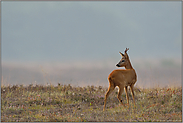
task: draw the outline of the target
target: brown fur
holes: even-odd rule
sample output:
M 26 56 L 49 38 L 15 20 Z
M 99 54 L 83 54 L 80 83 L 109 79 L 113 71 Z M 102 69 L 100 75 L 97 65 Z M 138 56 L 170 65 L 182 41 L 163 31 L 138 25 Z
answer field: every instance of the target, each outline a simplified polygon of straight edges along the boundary
M 110 94 L 114 89 L 117 85 L 119 88 L 119 90 L 117 98 L 118 98 L 119 102 L 123 105 L 121 98 L 121 94 L 123 93 L 124 87 L 125 89 L 125 90 L 127 102 L 129 105 L 129 98 L 127 92 L 127 87 L 130 86 L 131 91 L 134 103 L 135 106 L 134 92 L 133 89 L 135 82 L 136 84 L 137 78 L 136 73 L 131 64 L 128 56 L 127 51 L 130 50 L 126 48 L 125 53 L 126 54 L 119 53 L 122 55 L 122 59 L 121 60 L 116 66 L 120 67 L 124 67 L 127 69 L 120 69 L 114 70 L 110 73 L 108 77 L 109 83 L 109 87 L 107 92 L 106 93 L 104 101 L 104 109 L 102 110 L 105 110 L 106 104 L 107 99 Z

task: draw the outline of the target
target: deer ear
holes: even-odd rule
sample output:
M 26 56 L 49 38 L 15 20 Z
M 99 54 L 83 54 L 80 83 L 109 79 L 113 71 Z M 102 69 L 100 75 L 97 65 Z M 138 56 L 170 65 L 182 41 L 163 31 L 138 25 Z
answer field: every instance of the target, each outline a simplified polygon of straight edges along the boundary
M 125 56 L 123 53 L 119 52 L 123 58 L 124 55 Z

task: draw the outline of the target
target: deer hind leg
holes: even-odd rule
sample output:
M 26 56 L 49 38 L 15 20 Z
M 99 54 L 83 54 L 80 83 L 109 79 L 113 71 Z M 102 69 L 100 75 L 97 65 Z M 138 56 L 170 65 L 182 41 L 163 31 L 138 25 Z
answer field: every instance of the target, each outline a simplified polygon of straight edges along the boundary
M 121 94 L 123 93 L 124 87 L 125 86 L 119 86 L 119 91 L 117 97 L 120 103 L 124 106 L 124 105 L 121 98 Z
M 129 86 L 125 86 L 125 90 L 127 102 L 128 106 L 129 104 L 129 99 L 127 87 Z
M 105 110 L 106 104 L 107 99 L 111 92 L 114 90 L 115 86 L 113 83 L 110 83 L 110 85 L 107 92 L 106 93 L 104 101 L 104 106 L 103 110 Z
M 133 86 L 134 85 L 130 85 L 130 87 L 133 99 L 134 105 L 135 105 L 134 93 Z

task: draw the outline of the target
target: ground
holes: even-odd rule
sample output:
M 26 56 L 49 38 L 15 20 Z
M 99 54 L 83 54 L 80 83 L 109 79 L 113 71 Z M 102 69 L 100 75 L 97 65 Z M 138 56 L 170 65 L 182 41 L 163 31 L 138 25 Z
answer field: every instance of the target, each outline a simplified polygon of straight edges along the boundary
M 182 122 L 182 87 L 176 88 L 171 87 L 163 88 L 154 88 L 148 89 L 136 88 L 134 89 L 136 102 L 134 107 L 130 91 L 129 92 L 130 104 L 126 106 L 126 96 L 124 92 L 122 95 L 122 99 L 125 106 L 123 106 L 118 102 L 117 96 L 118 90 L 116 89 L 113 91 L 107 100 L 106 110 L 104 112 L 103 109 L 104 99 L 107 88 L 101 86 L 95 87 L 97 86 L 78 87 L 70 85 L 64 85 L 58 84 L 57 86 L 49 85 L 33 85 L 25 86 L 21 85 L 5 86 L 1 86 L 1 121 L 4 122 L 62 122 L 69 122 L 76 121 L 74 122 L 101 121 L 124 121 L 139 122 L 137 121 L 146 122 L 152 122 L 150 121 L 159 122 Z

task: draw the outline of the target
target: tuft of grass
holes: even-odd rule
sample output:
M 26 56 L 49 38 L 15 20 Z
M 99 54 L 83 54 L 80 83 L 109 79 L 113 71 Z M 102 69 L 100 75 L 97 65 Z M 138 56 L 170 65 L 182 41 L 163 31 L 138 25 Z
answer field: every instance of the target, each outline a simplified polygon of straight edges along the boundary
M 130 102 L 129 106 L 121 106 L 117 98 L 117 89 L 112 93 L 107 100 L 106 110 L 104 112 L 103 109 L 104 99 L 107 88 L 101 87 L 92 86 L 82 87 L 75 87 L 71 85 L 64 85 L 58 84 L 56 87 L 50 84 L 45 86 L 41 85 L 33 85 L 25 86 L 21 85 L 5 86 L 1 86 L 1 122 L 91 122 L 89 121 L 98 122 L 105 122 L 109 121 L 122 122 L 167 122 L 182 122 L 182 88 L 159 88 L 145 89 L 135 88 L 135 98 L 136 104 L 134 107 L 132 98 L 130 92 L 129 95 Z M 122 97 L 123 102 L 126 104 L 126 98 L 123 92 Z

